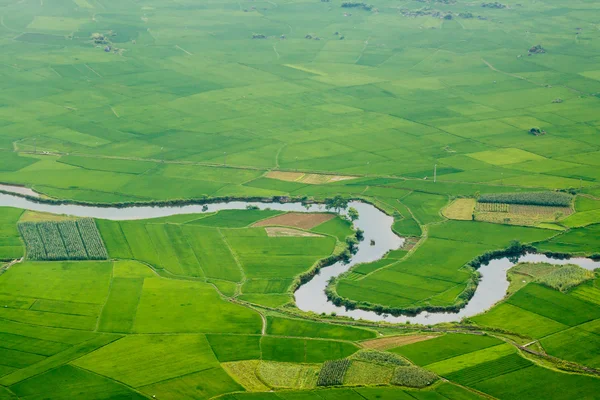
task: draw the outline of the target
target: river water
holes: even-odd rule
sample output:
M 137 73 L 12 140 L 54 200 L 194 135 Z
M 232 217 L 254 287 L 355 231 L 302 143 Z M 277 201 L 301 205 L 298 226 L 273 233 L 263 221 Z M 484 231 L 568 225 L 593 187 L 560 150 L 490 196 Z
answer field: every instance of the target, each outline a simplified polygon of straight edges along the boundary
M 393 316 L 362 310 L 347 310 L 343 307 L 336 306 L 327 299 L 325 289 L 330 279 L 347 271 L 353 266 L 361 263 L 379 260 L 389 251 L 400 248 L 405 241 L 392 232 L 393 218 L 367 203 L 353 201 L 348 205 L 357 209 L 360 216 L 354 225 L 364 231 L 365 240 L 359 244 L 357 253 L 353 255 L 349 263 L 339 262 L 324 268 L 308 282 L 302 285 L 295 293 L 295 300 L 299 309 L 319 313 L 332 313 L 357 319 L 403 323 L 407 322 L 425 324 L 459 321 L 463 318 L 473 316 L 487 310 L 503 298 L 509 285 L 506 273 L 516 263 L 506 258 L 493 260 L 487 265 L 480 266 L 481 279 L 474 296 L 459 313 L 435 313 L 423 312 L 415 316 Z M 203 205 L 168 206 L 164 207 L 138 206 L 123 208 L 74 205 L 59 205 L 40 203 L 18 196 L 0 193 L 0 207 L 5 206 L 50 213 L 113 220 L 132 220 L 156 218 L 184 214 L 198 214 L 223 210 L 243 210 L 248 206 L 283 211 L 306 212 L 326 212 L 324 205 L 311 205 L 307 207 L 299 203 L 265 203 L 236 201 Z M 600 263 L 584 258 L 572 258 L 568 260 L 551 259 L 541 254 L 528 254 L 519 258 L 518 262 L 547 262 L 555 264 L 576 264 L 590 270 L 600 267 Z M 6 185 L 1 190 L 8 190 Z

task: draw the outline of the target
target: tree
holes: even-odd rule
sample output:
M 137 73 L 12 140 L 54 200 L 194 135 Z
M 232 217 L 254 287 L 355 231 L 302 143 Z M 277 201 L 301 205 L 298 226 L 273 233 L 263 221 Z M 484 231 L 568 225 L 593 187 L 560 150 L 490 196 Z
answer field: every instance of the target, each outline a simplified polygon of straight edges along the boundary
M 342 209 L 346 209 L 348 205 L 348 200 L 339 195 L 337 195 L 333 198 L 329 198 L 325 199 L 325 204 L 327 209 L 334 209 L 338 214 Z
M 348 217 L 352 222 L 356 221 L 359 217 L 359 213 L 358 212 L 355 208 L 351 207 L 348 210 Z
M 563 216 L 564 214 L 560 211 L 558 211 L 554 213 L 554 215 L 555 221 L 559 221 Z

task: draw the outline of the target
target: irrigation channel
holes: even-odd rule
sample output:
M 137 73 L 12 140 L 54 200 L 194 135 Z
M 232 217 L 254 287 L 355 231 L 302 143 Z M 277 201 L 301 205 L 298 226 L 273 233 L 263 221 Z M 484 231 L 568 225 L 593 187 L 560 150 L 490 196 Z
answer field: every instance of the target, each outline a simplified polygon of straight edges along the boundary
M 465 307 L 456 313 L 440 313 L 422 312 L 415 316 L 395 316 L 362 310 L 347 310 L 343 307 L 336 306 L 327 299 L 325 289 L 330 279 L 348 271 L 351 267 L 360 263 L 375 261 L 382 258 L 388 251 L 400 248 L 405 240 L 392 233 L 393 218 L 368 203 L 354 201 L 348 204 L 359 212 L 359 218 L 355 222 L 355 226 L 363 230 L 365 239 L 358 245 L 358 250 L 348 263 L 339 262 L 324 268 L 308 282 L 299 287 L 295 294 L 295 300 L 298 308 L 304 311 L 312 311 L 316 313 L 335 313 L 339 316 L 343 316 L 377 322 L 384 321 L 395 323 L 405 323 L 432 324 L 457 321 L 486 311 L 503 298 L 508 288 L 507 271 L 518 262 L 546 262 L 554 264 L 576 264 L 589 270 L 600 268 L 600 263 L 586 258 L 573 258 L 566 260 L 553 259 L 541 254 L 528 254 L 521 256 L 518 260 L 506 258 L 496 259 L 480 267 L 481 279 L 473 297 Z M 255 206 L 261 209 L 301 212 L 326 212 L 325 206 L 316 204 L 305 206 L 299 203 L 268 203 L 236 201 L 203 205 L 167 206 L 136 206 L 123 208 L 111 207 L 99 207 L 67 204 L 61 205 L 36 202 L 21 196 L 0 193 L 0 206 L 5 206 L 50 213 L 113 220 L 131 220 L 155 218 L 174 215 L 207 213 L 223 210 L 242 210 L 250 206 Z

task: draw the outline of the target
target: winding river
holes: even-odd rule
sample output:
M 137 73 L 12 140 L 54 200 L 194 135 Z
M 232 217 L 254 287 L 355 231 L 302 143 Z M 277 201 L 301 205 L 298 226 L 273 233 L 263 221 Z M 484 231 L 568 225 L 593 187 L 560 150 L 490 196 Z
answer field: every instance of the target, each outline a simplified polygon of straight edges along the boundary
M 425 324 L 459 321 L 463 318 L 473 316 L 487 310 L 503 298 L 509 285 L 506 273 L 515 263 L 507 258 L 492 260 L 489 264 L 480 267 L 481 279 L 475 294 L 466 307 L 457 313 L 437 313 L 423 312 L 415 316 L 400 316 L 396 317 L 363 310 L 347 310 L 343 307 L 336 306 L 327 299 L 325 289 L 330 279 L 347 271 L 356 264 L 375 261 L 383 257 L 388 251 L 400 248 L 405 241 L 392 232 L 393 219 L 372 205 L 362 202 L 352 201 L 349 205 L 357 209 L 360 215 L 354 225 L 364 231 L 365 240 L 359 244 L 357 252 L 348 263 L 339 262 L 324 268 L 308 282 L 302 285 L 295 293 L 295 300 L 299 309 L 319 313 L 332 313 L 357 319 L 403 323 L 407 322 Z M 36 202 L 20 196 L 0 193 L 0 206 L 13 207 L 35 211 L 112 220 L 127 220 L 146 219 L 185 214 L 198 214 L 226 210 L 241 210 L 250 205 L 263 209 L 300 212 L 326 212 L 324 205 L 311 205 L 307 207 L 299 203 L 264 203 L 236 201 L 203 205 L 169 206 L 160 207 L 138 206 L 122 208 L 75 205 L 57 205 Z M 600 263 L 584 258 L 572 258 L 568 260 L 551 259 L 541 254 L 528 254 L 521 257 L 518 261 L 543 262 L 558 264 L 573 263 L 590 270 L 600 267 Z M 10 186 L 4 185 L 1 189 L 5 191 L 12 191 Z M 17 187 L 13 192 L 22 194 L 23 188 Z M 371 239 L 376 243 L 371 245 Z

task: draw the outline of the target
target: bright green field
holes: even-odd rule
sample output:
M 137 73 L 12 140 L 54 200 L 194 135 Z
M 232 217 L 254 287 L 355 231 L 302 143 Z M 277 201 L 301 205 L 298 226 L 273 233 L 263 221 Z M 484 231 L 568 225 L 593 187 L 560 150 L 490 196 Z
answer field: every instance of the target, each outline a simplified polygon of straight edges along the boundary
M 374 0 L 373 5 L 343 4 L 343 0 L 201 0 L 122 2 L 111 0 L 1 0 L 0 9 L 0 184 L 19 184 L 54 199 L 96 203 L 124 203 L 177 200 L 291 197 L 318 201 L 338 195 L 370 202 L 393 217 L 392 230 L 411 241 L 379 261 L 360 265 L 331 286 L 340 297 L 366 308 L 399 310 L 456 306 L 472 283 L 474 273 L 464 265 L 486 252 L 504 249 L 514 240 L 536 246 L 540 251 L 589 255 L 600 252 L 600 53 L 597 2 L 586 0 L 502 0 L 494 7 L 466 0 Z M 593 279 L 562 294 L 532 281 L 482 315 L 436 328 L 446 334 L 421 342 L 385 348 L 448 379 L 422 391 L 393 387 L 352 387 L 269 392 L 250 368 L 260 361 L 296 364 L 288 370 L 317 370 L 324 361 L 349 357 L 371 340 L 401 333 L 422 333 L 419 327 L 379 326 L 301 312 L 294 306 L 292 288 L 320 260 L 341 252 L 351 224 L 338 217 L 309 230 L 316 236 L 274 236 L 254 223 L 281 213 L 276 211 L 245 210 L 132 221 L 95 221 L 110 257 L 104 261 L 33 262 L 16 227 L 20 218 L 46 219 L 4 206 L 0 210 L 0 399 L 212 399 L 377 399 L 456 400 L 480 398 L 476 391 L 498 399 L 596 399 L 600 380 L 577 373 L 567 374 L 532 361 L 505 340 L 534 343 L 530 348 L 585 367 L 600 368 L 600 285 Z M 441 211 L 454 199 L 497 193 L 531 192 L 561 190 L 573 192 L 572 213 L 535 227 L 448 220 Z M 355 363 L 348 383 L 377 375 L 378 368 Z M 535 126 L 547 133 L 538 137 L 528 132 Z M 535 45 L 543 45 L 544 53 L 527 53 Z M 263 393 L 249 393 L 257 382 Z M 564 364 L 546 358 L 554 369 Z

